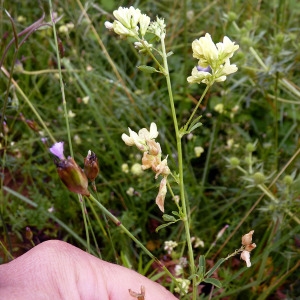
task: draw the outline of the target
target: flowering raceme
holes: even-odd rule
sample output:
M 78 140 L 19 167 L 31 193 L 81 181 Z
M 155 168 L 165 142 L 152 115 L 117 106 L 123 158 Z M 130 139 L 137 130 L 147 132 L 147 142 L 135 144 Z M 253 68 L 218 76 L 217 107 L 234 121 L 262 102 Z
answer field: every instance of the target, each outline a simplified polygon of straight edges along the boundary
M 239 69 L 234 64 L 230 65 L 230 59 L 234 53 L 239 47 L 226 36 L 224 38 L 222 43 L 214 44 L 211 38 L 210 34 L 206 33 L 204 37 L 202 37 L 197 40 L 193 41 L 192 45 L 193 53 L 193 57 L 199 59 L 198 66 L 193 68 L 192 72 L 192 76 L 187 77 L 187 81 L 190 83 L 196 83 L 200 84 L 201 82 L 211 86 L 215 82 L 221 82 L 226 80 L 226 76 L 233 73 Z
M 131 6 L 130 8 L 126 8 L 120 7 L 112 13 L 116 19 L 113 23 L 109 22 L 105 22 L 105 27 L 110 30 L 112 30 L 117 34 L 121 36 L 129 36 L 136 37 L 140 33 L 143 38 L 146 33 L 150 22 L 150 17 L 146 16 L 145 14 L 141 14 L 141 11 Z
M 167 158 L 161 161 L 161 148 L 159 143 L 155 142 L 155 139 L 158 135 L 157 127 L 155 123 L 151 123 L 149 132 L 146 128 L 142 129 L 137 133 L 128 128 L 129 132 L 129 136 L 126 134 L 122 134 L 122 138 L 126 145 L 131 146 L 135 145 L 143 154 L 142 161 L 142 169 L 145 170 L 151 168 L 156 175 L 155 178 L 157 179 L 159 175 L 162 175 L 163 177 L 161 181 L 158 194 L 156 198 L 156 203 L 162 212 L 164 212 L 164 202 L 167 191 L 167 177 L 170 173 L 170 170 L 167 164 Z

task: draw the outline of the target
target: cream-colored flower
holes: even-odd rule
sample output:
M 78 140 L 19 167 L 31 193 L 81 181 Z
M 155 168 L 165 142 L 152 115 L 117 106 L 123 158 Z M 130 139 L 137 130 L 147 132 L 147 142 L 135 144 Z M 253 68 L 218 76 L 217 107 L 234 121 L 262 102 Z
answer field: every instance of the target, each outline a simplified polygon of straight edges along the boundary
M 175 241 L 169 240 L 171 241 L 165 241 L 164 244 L 164 250 L 165 250 L 169 253 L 167 254 L 171 254 L 173 252 L 174 248 L 178 246 L 178 243 Z
M 191 283 L 191 281 L 187 279 L 180 278 L 176 278 L 177 284 L 178 285 L 180 286 L 180 289 L 177 285 L 174 290 L 174 291 L 178 293 L 183 296 L 184 295 L 188 293 L 189 287 Z
M 131 30 L 125 27 L 122 23 L 118 21 L 114 21 L 113 26 L 113 30 L 114 28 L 115 33 L 121 36 L 134 36 L 135 34 L 136 33 Z
M 241 259 L 245 261 L 247 266 L 247 267 L 251 267 L 250 254 L 250 252 L 245 250 L 245 252 L 244 250 L 241 254 Z
M 203 71 L 199 71 L 195 66 L 192 70 L 192 76 L 189 76 L 187 79 L 188 82 L 191 83 L 198 83 L 198 84 L 202 82 L 203 83 L 208 84 L 206 85 L 210 84 L 211 81 L 212 83 L 212 74 L 208 72 Z
M 254 231 L 255 230 L 253 230 L 248 233 L 242 236 L 242 244 L 244 247 L 244 251 L 242 251 L 241 255 L 241 259 L 245 261 L 248 268 L 249 267 L 251 266 L 250 256 L 250 252 L 256 247 L 256 244 L 254 243 L 252 243 L 252 238 Z
M 127 173 L 129 172 L 129 167 L 127 163 L 123 163 L 121 167 L 122 172 Z
M 209 33 L 206 33 L 204 37 L 199 38 L 199 40 L 194 40 L 192 44 L 193 53 L 193 57 L 199 59 L 199 65 L 202 67 L 212 66 L 212 65 L 218 58 L 218 51 L 216 46 L 213 42 Z
M 192 72 L 192 76 L 188 77 L 187 81 L 191 83 L 204 83 L 211 86 L 214 82 L 221 82 L 226 80 L 226 76 L 233 73 L 239 69 L 233 64 L 231 65 L 229 59 L 233 56 L 234 52 L 240 47 L 225 36 L 222 43 L 218 43 L 215 45 L 212 40 L 210 34 L 206 33 L 204 37 L 202 37 L 197 40 L 193 41 L 192 45 L 193 53 L 193 57 L 199 59 L 198 63 L 198 67 L 193 68 Z M 205 70 L 205 68 L 210 68 L 210 70 Z
M 220 103 L 218 103 L 214 108 L 214 110 L 220 114 L 224 113 L 224 104 Z
M 226 36 L 224 36 L 223 41 L 223 43 L 217 43 L 216 45 L 218 49 L 218 53 L 219 59 L 225 60 L 230 58 L 233 56 L 234 52 L 238 50 L 239 49 L 239 45 L 235 45 L 235 42 L 233 42 Z
M 133 187 L 129 187 L 127 191 L 126 190 L 126 194 L 132 197 L 134 195 L 134 191 L 135 191 Z
M 146 33 L 148 29 L 150 22 L 150 17 L 144 14 L 141 14 L 140 19 L 139 17 L 140 31 L 142 38 Z
M 127 28 L 130 29 L 135 29 L 141 15 L 141 11 L 139 9 L 135 9 L 132 5 L 130 8 L 127 8 L 119 7 L 117 11 L 116 9 L 113 13 L 113 14 L 118 21 Z
M 159 190 L 158 194 L 156 198 L 156 203 L 161 211 L 164 212 L 164 203 L 167 191 L 167 179 L 168 178 L 164 177 L 163 178 L 161 181 Z
M 216 71 L 214 75 L 215 75 L 215 81 L 219 82 L 224 81 L 226 80 L 226 76 L 233 73 L 237 71 L 238 69 L 235 64 L 230 65 L 230 60 L 228 59 L 227 58 L 224 65 L 220 65 Z
M 154 171 L 156 174 L 155 178 L 156 180 L 159 175 L 168 176 L 170 174 L 170 170 L 167 164 L 167 158 L 164 159 L 164 160 L 160 162 L 156 167 L 155 165 L 155 169 Z
M 196 157 L 200 157 L 201 155 L 204 151 L 203 147 L 199 146 L 197 146 L 194 148 L 194 152 L 196 156 Z
M 147 142 L 155 139 L 158 135 L 157 127 L 155 123 L 151 123 L 150 127 L 150 131 L 149 131 L 145 128 L 139 130 L 138 134 L 130 129 L 131 128 L 128 128 L 129 132 L 129 136 L 125 134 L 122 134 L 122 138 L 126 145 L 131 146 L 136 145 L 136 146 L 140 151 L 144 152 L 148 150 L 150 146 L 147 146 Z
M 148 48 L 151 52 L 153 45 L 154 44 L 150 44 L 146 41 L 144 41 L 144 44 L 140 42 L 135 42 L 134 44 L 135 48 L 139 50 L 139 52 L 143 53 L 147 51 Z

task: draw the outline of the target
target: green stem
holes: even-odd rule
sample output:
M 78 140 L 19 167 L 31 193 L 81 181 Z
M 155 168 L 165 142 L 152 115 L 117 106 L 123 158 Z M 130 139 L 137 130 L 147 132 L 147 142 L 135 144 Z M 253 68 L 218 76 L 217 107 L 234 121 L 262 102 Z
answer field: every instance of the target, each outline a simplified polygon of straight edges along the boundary
M 211 156 L 214 144 L 216 132 L 217 132 L 217 121 L 214 121 L 213 126 L 213 130 L 211 134 L 210 139 L 209 146 L 206 158 L 205 163 L 204 169 L 202 177 L 201 184 L 202 196 L 204 192 L 204 188 L 207 177 L 208 171 L 209 169 Z
M 198 102 L 191 115 L 189 119 L 185 125 L 184 128 L 187 130 L 189 124 L 192 120 L 201 103 L 203 99 L 210 87 L 210 85 L 207 85 L 204 91 L 201 96 L 201 97 Z
M 82 195 L 78 195 L 79 202 L 81 207 L 82 214 L 84 222 L 85 230 L 86 234 L 87 246 L 87 252 L 90 253 L 91 253 L 90 242 L 88 226 L 87 222 L 86 218 L 87 220 L 86 212 L 86 208 L 84 204 L 84 199 L 83 201 Z
M 87 198 L 97 205 L 103 213 L 117 226 L 129 237 L 146 253 L 149 257 L 157 262 L 159 266 L 163 268 L 166 273 L 170 276 L 175 283 L 176 285 L 176 280 L 174 277 L 167 268 L 167 267 L 162 264 L 143 244 L 124 226 L 118 218 L 117 218 L 110 212 L 92 195 L 91 195 Z
M 68 136 L 69 146 L 71 157 L 74 157 L 73 153 L 71 136 L 69 123 L 68 119 L 68 115 L 66 102 L 65 95 L 64 85 L 62 77 L 61 63 L 58 45 L 58 40 L 56 31 L 55 24 L 53 17 L 53 13 L 52 2 L 53 1 L 49 0 L 50 13 L 52 24 L 54 38 L 56 54 L 57 58 L 57 68 L 58 66 L 60 84 L 62 97 L 62 102 L 64 110 L 64 114 Z
M 168 67 L 166 51 L 164 40 L 166 34 L 162 34 L 161 39 L 163 64 L 164 66 L 167 85 L 170 103 L 172 116 L 175 130 L 177 146 L 178 158 L 179 178 L 180 196 L 182 207 L 183 216 L 182 221 L 183 221 L 186 235 L 186 240 L 188 248 L 188 252 L 190 265 L 191 275 L 195 274 L 195 265 L 193 252 L 190 233 L 190 229 L 189 220 L 187 212 L 187 202 L 185 197 L 185 193 L 183 175 L 183 165 L 182 150 L 181 137 L 178 126 L 174 102 L 171 85 L 170 77 Z M 196 300 L 197 294 L 196 279 L 195 275 L 193 278 L 193 300 Z

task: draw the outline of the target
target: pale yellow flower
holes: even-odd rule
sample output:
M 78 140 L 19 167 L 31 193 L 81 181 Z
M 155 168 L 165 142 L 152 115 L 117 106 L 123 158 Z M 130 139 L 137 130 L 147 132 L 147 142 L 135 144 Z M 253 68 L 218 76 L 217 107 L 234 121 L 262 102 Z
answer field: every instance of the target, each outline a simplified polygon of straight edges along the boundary
M 150 23 L 150 17 L 149 17 L 146 15 L 145 14 L 141 14 L 140 18 L 139 19 L 140 28 L 140 32 L 142 36 L 143 37 L 146 33 Z
M 194 40 L 192 44 L 193 53 L 193 57 L 199 59 L 199 65 L 202 67 L 212 66 L 212 65 L 218 58 L 218 51 L 216 46 L 213 42 L 211 38 L 210 34 L 206 33 L 204 37 L 199 38 L 199 40 Z
M 127 28 L 129 29 L 136 28 L 138 22 L 141 15 L 141 11 L 139 9 L 135 9 L 132 5 L 130 8 L 127 8 L 119 7 L 117 11 L 116 9 L 113 13 L 113 14 L 118 21 Z
M 182 296 L 188 293 L 189 287 L 191 283 L 191 281 L 187 279 L 180 278 L 176 278 L 177 284 L 178 285 L 180 286 L 180 289 L 177 285 L 174 290 L 174 291 L 181 294 Z
M 187 81 L 190 83 L 204 83 L 211 86 L 214 82 L 221 82 L 226 80 L 226 76 L 233 73 L 237 71 L 238 69 L 235 64 L 231 65 L 229 59 L 233 56 L 234 52 L 240 47 L 225 36 L 222 43 L 221 42 L 216 44 L 212 41 L 210 34 L 206 33 L 204 37 L 202 37 L 197 40 L 193 41 L 192 45 L 193 53 L 193 57 L 198 58 L 198 67 L 193 68 L 192 72 L 192 76 L 187 77 Z
M 196 157 L 200 157 L 201 155 L 204 151 L 203 147 L 199 146 L 197 146 L 194 148 L 194 152 L 196 156 Z

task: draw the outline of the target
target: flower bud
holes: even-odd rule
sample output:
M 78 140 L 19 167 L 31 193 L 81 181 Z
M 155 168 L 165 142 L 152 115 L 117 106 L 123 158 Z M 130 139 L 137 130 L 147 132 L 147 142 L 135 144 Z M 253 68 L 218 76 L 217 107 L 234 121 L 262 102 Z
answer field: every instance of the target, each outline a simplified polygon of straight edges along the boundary
M 255 144 L 251 143 L 248 143 L 246 146 L 246 151 L 249 152 L 254 152 L 256 147 L 255 148 Z
M 27 240 L 31 241 L 33 237 L 33 234 L 30 228 L 31 227 L 26 227 L 26 231 L 25 235 Z
M 57 171 L 59 176 L 68 189 L 72 192 L 73 192 L 87 196 L 91 195 L 90 194 L 88 190 L 88 180 L 85 174 L 81 168 L 80 168 L 72 157 L 68 157 L 67 159 L 60 160 L 57 164 Z
M 92 181 L 94 181 L 97 176 L 99 172 L 98 160 L 97 157 L 94 152 L 93 152 L 89 150 L 87 156 L 84 160 L 84 171 L 88 179 L 89 179 Z
M 292 176 L 288 175 L 287 175 L 283 178 L 283 182 L 288 186 L 292 185 L 293 181 L 294 181 Z
M 257 173 L 253 174 L 252 178 L 254 182 L 256 185 L 263 184 L 266 180 L 266 178 L 264 174 L 260 172 L 255 172 Z
M 233 167 L 236 167 L 240 165 L 240 160 L 236 157 L 231 157 L 229 161 L 230 161 L 230 165 Z

